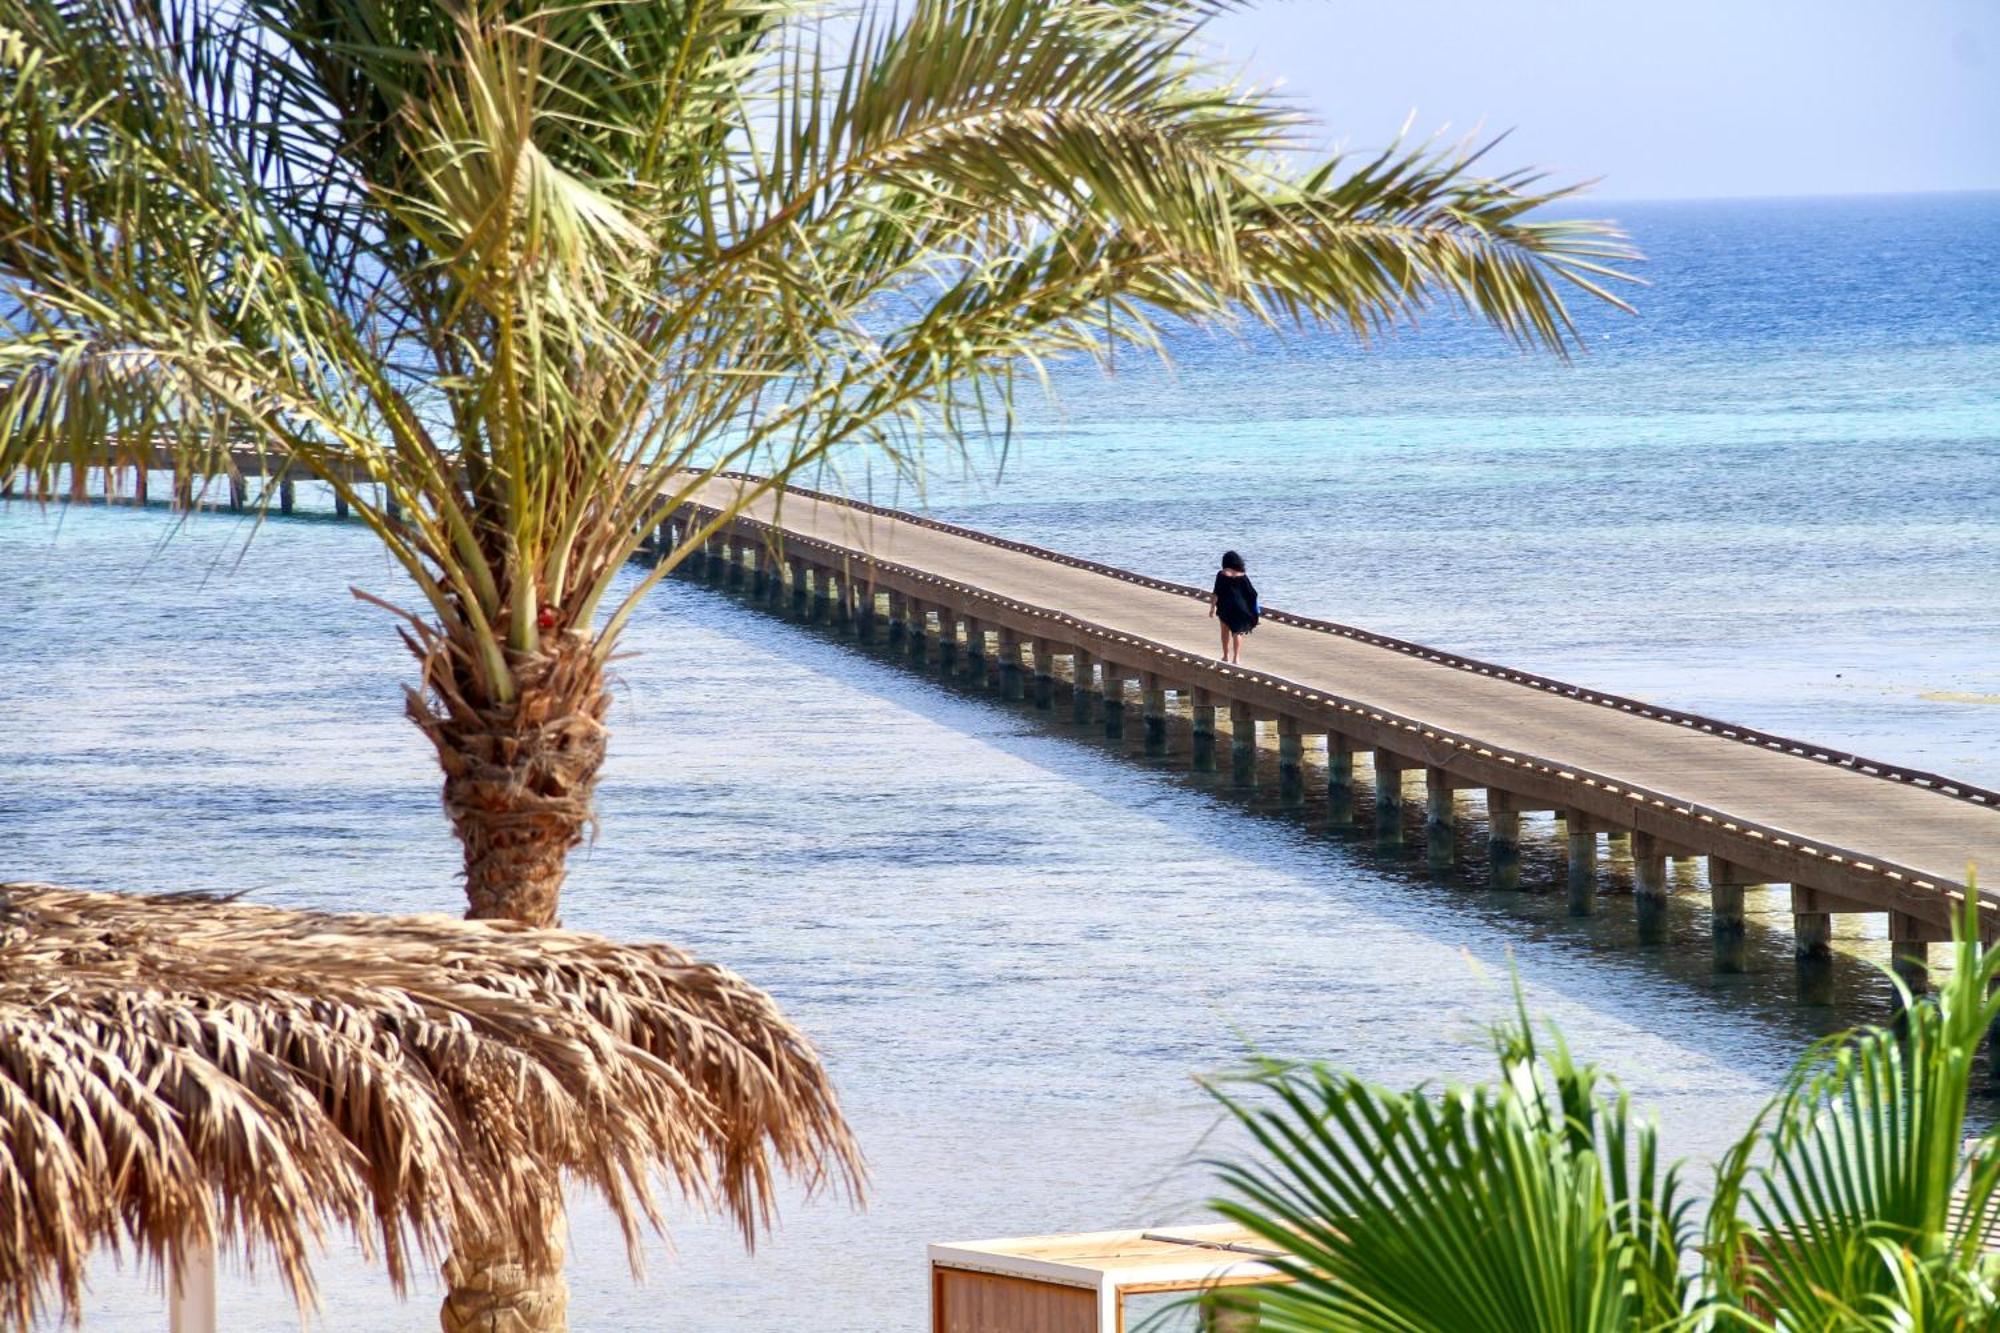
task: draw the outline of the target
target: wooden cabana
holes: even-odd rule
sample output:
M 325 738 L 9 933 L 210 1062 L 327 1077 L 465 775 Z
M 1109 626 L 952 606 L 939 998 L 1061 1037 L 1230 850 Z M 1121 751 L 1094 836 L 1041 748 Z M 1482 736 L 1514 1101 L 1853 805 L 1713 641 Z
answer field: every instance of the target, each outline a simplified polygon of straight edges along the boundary
M 931 1333 L 1128 1333 L 1129 1298 L 1285 1280 L 1266 1260 L 1277 1254 L 1265 1241 L 1233 1223 L 931 1244 Z

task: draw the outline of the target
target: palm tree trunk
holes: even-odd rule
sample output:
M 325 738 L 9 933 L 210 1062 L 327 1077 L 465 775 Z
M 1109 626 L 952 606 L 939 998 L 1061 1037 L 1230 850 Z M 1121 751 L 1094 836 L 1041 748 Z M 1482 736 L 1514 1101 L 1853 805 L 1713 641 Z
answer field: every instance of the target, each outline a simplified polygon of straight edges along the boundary
M 443 1269 L 448 1291 L 439 1313 L 442 1333 L 563 1333 L 567 1328 L 567 1287 L 561 1273 L 563 1251 L 558 1236 L 550 1236 L 552 1263 L 546 1268 L 524 1264 L 515 1249 L 504 1238 L 487 1236 L 459 1240 Z
M 582 840 L 593 819 L 592 794 L 606 752 L 609 697 L 585 636 L 570 632 L 535 654 L 510 654 L 514 697 L 503 702 L 483 702 L 458 653 L 442 641 L 423 654 L 425 690 L 409 692 L 408 713 L 435 745 L 445 775 L 442 800 L 462 844 L 469 918 L 511 919 L 538 926 L 556 925 L 568 853 Z
M 606 752 L 608 733 L 602 720 L 610 704 L 600 670 L 591 659 L 588 636 L 565 632 L 536 655 L 509 654 L 514 697 L 504 702 L 480 701 L 480 689 L 452 644 L 439 640 L 418 651 L 426 689 L 409 691 L 408 713 L 435 746 L 444 772 L 443 803 L 462 844 L 469 918 L 509 919 L 539 926 L 556 925 L 567 857 L 591 825 L 594 786 Z M 568 1328 L 559 1213 L 552 1219 L 547 1272 L 523 1263 L 517 1247 L 506 1236 L 460 1236 L 443 1270 L 448 1290 L 439 1314 L 443 1333 L 563 1333 Z

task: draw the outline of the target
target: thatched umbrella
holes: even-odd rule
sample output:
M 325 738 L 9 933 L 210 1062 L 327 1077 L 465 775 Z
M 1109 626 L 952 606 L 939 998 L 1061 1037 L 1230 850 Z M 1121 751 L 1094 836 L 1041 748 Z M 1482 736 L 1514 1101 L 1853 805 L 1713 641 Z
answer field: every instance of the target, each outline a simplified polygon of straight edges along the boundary
M 733 1214 L 749 1241 L 770 1218 L 775 1174 L 857 1192 L 861 1160 L 815 1051 L 765 994 L 728 972 L 663 946 L 622 946 L 585 933 L 433 916 L 393 917 L 286 910 L 200 896 L 137 897 L 0 883 L 0 1329 L 20 1330 L 46 1314 L 80 1317 L 86 1261 L 95 1248 L 128 1249 L 164 1271 L 223 1248 L 271 1260 L 302 1307 L 315 1299 L 310 1257 L 334 1228 L 356 1235 L 400 1291 L 417 1263 L 513 1260 L 497 1290 L 464 1294 L 443 1312 L 446 1328 L 561 1326 L 560 1182 L 580 1180 L 604 1196 L 623 1227 L 635 1272 L 645 1225 L 661 1226 L 653 1180 L 662 1176 L 695 1202 Z

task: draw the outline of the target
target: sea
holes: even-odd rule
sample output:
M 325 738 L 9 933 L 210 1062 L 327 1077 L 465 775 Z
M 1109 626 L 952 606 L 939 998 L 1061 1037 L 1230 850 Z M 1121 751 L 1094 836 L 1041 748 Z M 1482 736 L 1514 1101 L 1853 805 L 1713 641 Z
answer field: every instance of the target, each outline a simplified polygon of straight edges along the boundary
M 895 1331 L 927 1327 L 926 1242 L 1203 1221 L 1216 1159 L 1246 1151 L 1199 1082 L 1259 1054 L 1325 1060 L 1395 1088 L 1484 1077 L 1514 990 L 1654 1114 L 1696 1188 L 1809 1041 L 1887 1012 L 1880 938 L 1842 938 L 1832 994 L 1800 992 L 1782 892 L 1752 897 L 1749 971 L 1715 974 L 1699 884 L 1683 883 L 1664 942 L 1639 945 L 1629 898 L 1612 892 L 1593 918 L 1568 916 L 1546 822 L 1531 827 L 1522 893 L 1498 894 L 1328 824 L 1322 800 L 1293 811 L 1022 707 L 920 674 L 895 655 L 755 610 L 728 592 L 673 579 L 652 594 L 625 641 L 596 839 L 575 856 L 563 907 L 568 927 L 689 947 L 766 987 L 823 1051 L 872 1170 L 864 1203 L 788 1192 L 775 1228 L 747 1253 L 729 1222 L 677 1204 L 638 1281 L 604 1210 L 575 1198 L 568 1272 L 575 1329 Z M 1569 362 L 1523 352 L 1446 310 L 1369 346 L 1328 330 L 1168 330 L 1169 366 L 1146 354 L 1052 369 L 1053 402 L 1029 381 L 1014 428 L 958 452 L 932 446 L 921 481 L 862 454 L 838 458 L 813 482 L 1154 575 L 1205 584 L 1225 547 L 1243 552 L 1266 603 L 2000 787 L 2000 194 L 1602 204 L 1646 254 L 1632 314 L 1580 309 L 1587 350 Z M 0 510 L 0 876 L 131 891 L 216 890 L 285 905 L 388 912 L 457 910 L 456 859 L 428 746 L 400 715 L 412 667 L 389 618 L 349 593 L 402 591 L 370 537 L 306 487 L 294 519 L 21 503 Z M 397 1297 L 339 1241 L 325 1254 L 315 1327 L 364 1332 L 435 1327 L 436 1285 Z M 95 1267 L 85 1327 L 93 1333 L 165 1327 L 157 1274 L 109 1253 Z M 243 1333 L 297 1329 L 301 1318 L 268 1266 L 224 1269 L 221 1326 Z

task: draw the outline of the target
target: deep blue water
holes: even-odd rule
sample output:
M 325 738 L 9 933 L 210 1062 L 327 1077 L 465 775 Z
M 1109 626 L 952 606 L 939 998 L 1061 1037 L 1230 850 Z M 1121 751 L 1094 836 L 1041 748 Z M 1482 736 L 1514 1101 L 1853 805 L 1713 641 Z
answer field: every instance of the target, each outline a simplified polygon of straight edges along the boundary
M 867 1331 L 921 1326 L 924 1241 L 1195 1219 L 1212 1116 L 1189 1078 L 1257 1049 L 1340 1060 L 1395 1085 L 1482 1072 L 1480 1026 L 1505 1010 L 1510 958 L 1540 1008 L 1662 1115 L 1670 1145 L 1701 1156 L 1721 1148 L 1812 1034 L 1880 1013 L 1876 941 L 1848 940 L 1834 1005 L 1797 998 L 1782 894 L 1754 902 L 1753 971 L 1711 975 L 1698 884 L 1677 904 L 1672 945 L 1638 949 L 1626 899 L 1578 924 L 1555 895 L 1483 893 L 1476 870 L 1447 883 L 1326 829 L 1318 805 L 1293 816 L 1015 708 L 916 677 L 898 662 L 674 582 L 639 617 L 622 674 L 599 840 L 578 857 L 564 906 L 568 925 L 687 944 L 768 986 L 824 1047 L 876 1172 L 870 1209 L 789 1202 L 779 1234 L 746 1258 L 725 1226 L 677 1215 L 678 1256 L 655 1251 L 648 1287 L 633 1286 L 604 1216 L 578 1206 L 571 1269 L 576 1327 Z M 1999 784 L 2000 197 L 1613 206 L 1649 255 L 1637 318 L 1590 313 L 1591 353 L 1570 366 L 1517 354 L 1447 318 L 1365 353 L 1336 338 L 1176 336 L 1174 373 L 1124 360 L 1113 377 L 1061 370 L 1062 411 L 1032 405 L 1005 458 L 934 459 L 927 502 L 954 519 L 1151 572 L 1201 582 L 1224 544 L 1246 552 L 1268 602 Z M 410 665 L 387 620 L 345 590 L 395 591 L 395 576 L 359 528 L 318 519 L 176 523 L 162 511 L 33 509 L 0 509 L 0 874 L 112 887 L 248 889 L 267 901 L 389 910 L 452 909 L 455 860 L 425 743 L 399 716 Z M 401 1307 L 343 1250 L 325 1268 L 330 1329 L 427 1327 L 434 1295 Z M 158 1298 L 106 1263 L 88 1329 L 159 1328 Z M 269 1279 L 230 1282 L 227 1327 L 294 1327 Z M 901 504 L 919 500 L 850 458 L 836 481 Z M 1552 882 L 1560 861 L 1545 841 L 1529 848 L 1527 881 Z

